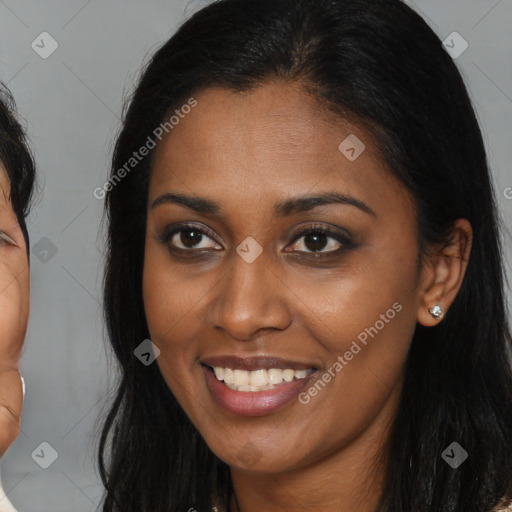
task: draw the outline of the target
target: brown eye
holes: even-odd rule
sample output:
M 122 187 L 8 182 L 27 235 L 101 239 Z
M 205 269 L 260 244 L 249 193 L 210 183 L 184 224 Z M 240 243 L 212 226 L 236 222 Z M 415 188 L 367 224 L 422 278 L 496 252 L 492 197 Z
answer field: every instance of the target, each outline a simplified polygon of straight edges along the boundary
M 203 234 L 196 230 L 186 229 L 188 230 L 181 230 L 179 233 L 179 242 L 186 248 L 194 248 L 194 246 L 201 242 L 202 238 L 203 238 Z M 175 235 L 173 238 L 177 238 Z
M 186 251 L 190 251 L 204 249 L 213 249 L 218 250 L 223 248 L 213 239 L 212 234 L 204 228 L 194 225 L 183 225 L 172 228 L 174 229 L 164 234 L 161 238 L 162 242 L 166 243 L 172 249 L 176 249 Z
M 353 244 L 348 238 L 340 233 L 335 232 L 323 226 L 310 226 L 300 231 L 296 236 L 291 247 L 292 251 L 308 253 L 316 253 L 320 254 L 327 253 L 336 253 L 340 252 L 345 248 L 351 247 Z
M 304 245 L 308 250 L 315 251 L 320 251 L 325 248 L 329 241 L 329 237 L 322 233 L 313 233 L 304 236 Z

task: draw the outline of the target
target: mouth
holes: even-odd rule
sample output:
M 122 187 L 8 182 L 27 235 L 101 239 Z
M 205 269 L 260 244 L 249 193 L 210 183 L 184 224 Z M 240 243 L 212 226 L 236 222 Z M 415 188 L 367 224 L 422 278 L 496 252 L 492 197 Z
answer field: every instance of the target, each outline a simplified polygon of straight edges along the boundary
M 223 382 L 225 386 L 234 391 L 245 392 L 257 392 L 271 390 L 283 384 L 298 380 L 304 379 L 316 369 L 313 368 L 296 370 L 289 368 L 282 369 L 278 368 L 262 369 L 251 371 L 216 366 L 212 367 L 206 365 L 213 373 L 218 381 Z
M 231 356 L 207 359 L 200 362 L 206 381 L 207 386 L 215 402 L 225 410 L 236 415 L 249 416 L 260 416 L 271 413 L 285 406 L 297 397 L 318 370 L 315 366 L 275 358 L 263 357 L 248 358 L 244 359 Z

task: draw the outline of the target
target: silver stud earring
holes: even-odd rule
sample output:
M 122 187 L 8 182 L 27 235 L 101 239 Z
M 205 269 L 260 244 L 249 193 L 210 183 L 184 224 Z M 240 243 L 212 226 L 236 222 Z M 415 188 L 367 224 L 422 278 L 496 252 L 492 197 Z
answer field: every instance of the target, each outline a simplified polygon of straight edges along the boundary
M 435 306 L 429 309 L 429 312 L 433 318 L 437 319 L 437 320 L 442 318 L 444 314 L 442 309 L 439 305 L 435 305 Z

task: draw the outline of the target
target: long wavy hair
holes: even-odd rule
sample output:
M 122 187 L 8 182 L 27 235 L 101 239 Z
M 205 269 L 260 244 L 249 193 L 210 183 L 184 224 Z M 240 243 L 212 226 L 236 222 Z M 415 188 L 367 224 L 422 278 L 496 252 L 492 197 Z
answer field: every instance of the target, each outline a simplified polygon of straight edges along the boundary
M 220 0 L 195 13 L 154 55 L 143 70 L 137 86 L 125 108 L 122 128 L 115 145 L 111 173 L 112 179 L 170 113 L 200 91 L 216 85 L 234 91 L 249 91 L 273 79 L 297 83 L 341 118 L 350 117 L 370 129 L 390 170 L 414 194 L 417 216 L 420 257 L 431 244 L 446 242 L 454 220 L 468 218 L 473 228 L 472 253 L 460 291 L 443 321 L 432 329 L 417 325 L 404 370 L 405 381 L 389 447 L 385 485 L 378 512 L 486 512 L 512 499 L 512 373 L 509 359 L 511 344 L 504 298 L 504 277 L 497 210 L 482 135 L 461 74 L 435 34 L 416 13 L 399 0 Z M 149 336 L 142 293 L 146 215 L 152 152 L 132 170 L 107 186 L 106 209 L 108 224 L 107 259 L 104 280 L 105 317 L 110 341 L 119 365 L 120 377 L 114 400 L 104 423 L 99 449 L 99 468 L 106 491 L 103 512 L 179 512 L 193 508 L 201 512 L 211 512 L 213 491 L 227 504 L 232 491 L 229 468 L 210 451 L 169 390 L 156 364 L 145 367 L 134 356 L 134 349 Z M 458 469 L 452 469 L 441 457 L 443 450 L 456 440 L 470 456 Z
M 31 201 L 36 185 L 36 173 L 34 159 L 26 136 L 25 129 L 17 115 L 15 101 L 8 88 L 0 82 L 0 160 L 6 171 L 10 186 L 10 197 L 13 209 L 26 242 L 27 257 L 30 258 L 29 243 L 29 237 L 26 225 L 26 218 L 30 212 Z

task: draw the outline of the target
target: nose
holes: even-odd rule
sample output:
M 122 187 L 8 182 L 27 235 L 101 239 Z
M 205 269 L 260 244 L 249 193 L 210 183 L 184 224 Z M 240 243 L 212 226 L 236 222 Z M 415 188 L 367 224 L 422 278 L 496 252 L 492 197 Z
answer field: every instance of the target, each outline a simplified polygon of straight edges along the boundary
M 249 341 L 261 336 L 262 332 L 276 330 L 285 330 L 291 323 L 292 316 L 290 312 L 292 292 L 278 275 L 277 271 L 263 252 L 254 262 L 248 263 L 238 255 L 234 253 L 232 266 L 216 288 L 216 294 L 209 309 L 209 321 L 213 328 L 223 330 L 232 337 L 240 341 Z

